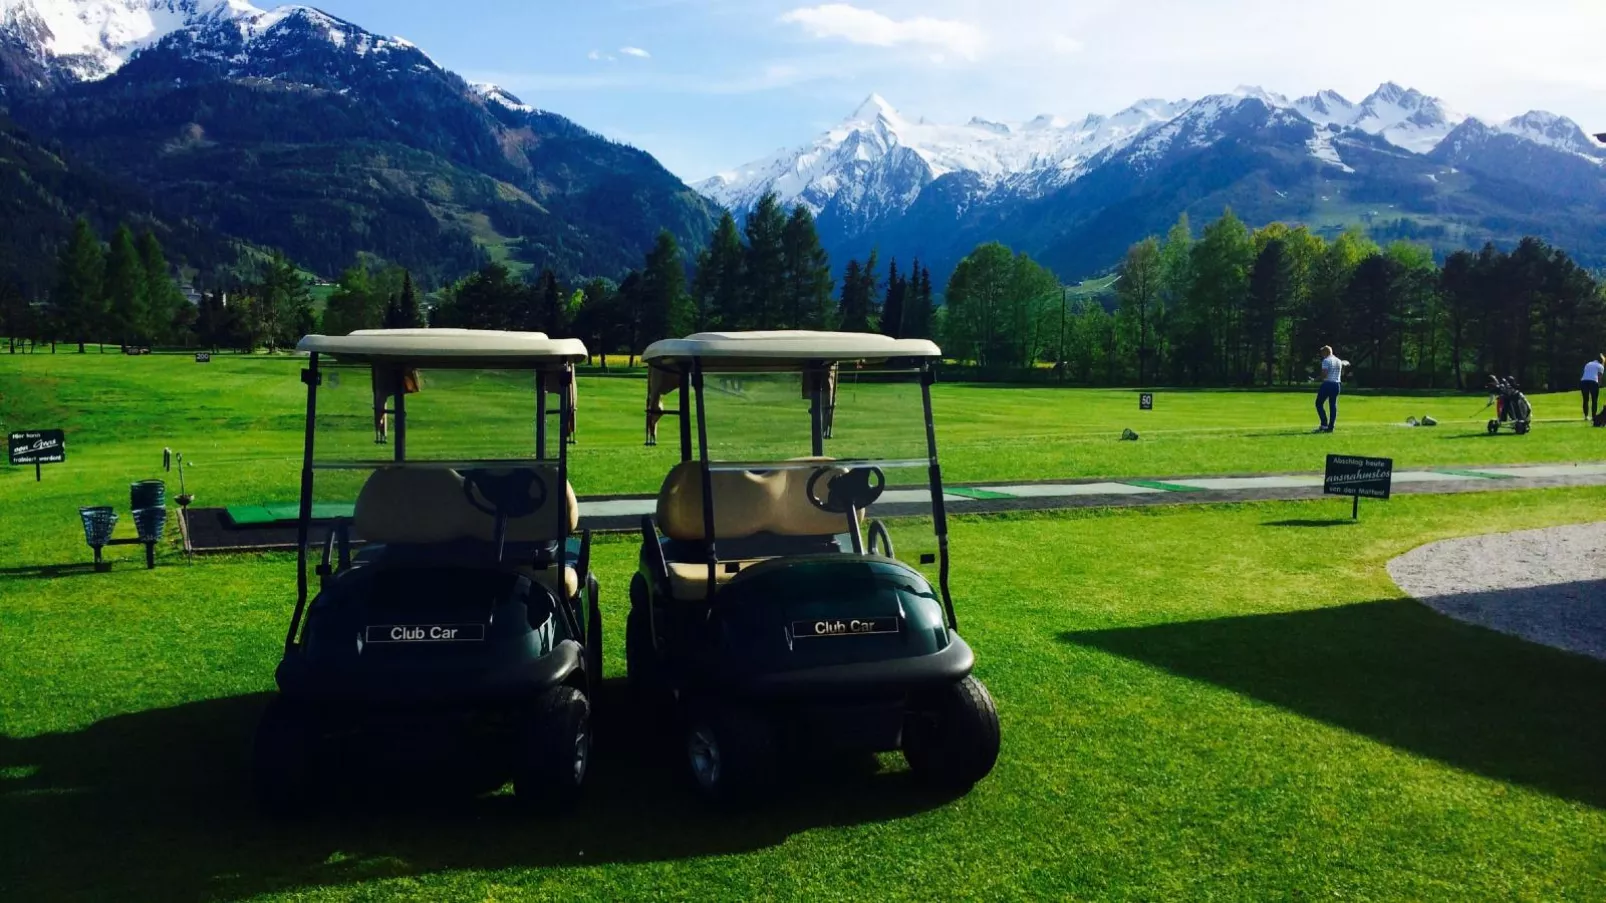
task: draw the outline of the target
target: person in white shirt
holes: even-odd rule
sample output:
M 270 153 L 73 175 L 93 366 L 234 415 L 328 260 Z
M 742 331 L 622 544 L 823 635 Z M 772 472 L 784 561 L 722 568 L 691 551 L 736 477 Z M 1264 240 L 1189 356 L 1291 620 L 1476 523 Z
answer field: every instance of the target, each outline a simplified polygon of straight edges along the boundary
M 1606 354 L 1602 354 L 1597 359 L 1589 361 L 1585 366 L 1580 384 L 1583 404 L 1583 414 L 1586 420 L 1593 421 L 1599 410 L 1599 396 L 1602 377 L 1606 372 Z
M 1333 432 L 1336 426 L 1337 402 L 1340 394 L 1343 369 L 1350 363 L 1337 357 L 1331 346 L 1324 346 L 1319 350 L 1323 357 L 1321 364 L 1323 380 L 1317 394 L 1316 407 L 1321 424 L 1314 432 Z

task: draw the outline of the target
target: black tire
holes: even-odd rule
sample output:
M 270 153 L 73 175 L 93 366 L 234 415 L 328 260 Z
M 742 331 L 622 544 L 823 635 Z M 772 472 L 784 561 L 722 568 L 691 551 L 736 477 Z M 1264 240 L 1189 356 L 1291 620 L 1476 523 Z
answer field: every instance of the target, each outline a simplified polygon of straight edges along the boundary
M 1490 435 L 1494 435 L 1498 433 L 1500 428 L 1500 420 L 1490 420 L 1487 426 L 1487 430 Z
M 1524 420 L 1515 422 L 1514 430 L 1517 435 L 1525 435 L 1529 433 L 1531 428 L 1531 422 Z
M 702 706 L 693 708 L 685 724 L 683 748 L 688 775 L 694 788 L 705 799 L 719 806 L 736 807 L 752 804 L 775 784 L 776 758 L 772 728 L 761 716 L 742 708 Z
M 586 695 L 574 687 L 560 686 L 547 691 L 538 699 L 522 728 L 513 781 L 516 798 L 525 810 L 562 811 L 578 803 L 590 762 L 592 738 L 589 703 Z
M 260 813 L 273 817 L 287 817 L 302 814 L 310 808 L 313 792 L 316 735 L 310 717 L 299 707 L 277 696 L 269 704 L 260 718 L 254 738 L 252 769 L 253 793 Z
M 601 685 L 603 678 L 603 664 L 604 648 L 603 631 L 599 601 L 599 587 L 595 577 L 588 575 L 585 592 L 586 614 L 586 663 L 588 686 L 592 689 L 592 696 Z
M 905 758 L 916 777 L 934 786 L 952 790 L 965 790 L 989 774 L 996 762 L 1000 747 L 1000 726 L 994 702 L 983 684 L 972 675 L 959 682 L 916 699 L 906 721 L 902 745 Z

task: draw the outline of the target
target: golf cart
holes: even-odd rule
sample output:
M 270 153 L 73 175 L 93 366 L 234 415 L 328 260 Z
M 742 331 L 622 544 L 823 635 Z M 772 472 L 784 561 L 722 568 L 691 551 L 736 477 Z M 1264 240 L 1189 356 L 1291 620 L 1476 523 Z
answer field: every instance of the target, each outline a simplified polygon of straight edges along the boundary
M 992 698 L 972 672 L 973 652 L 959 635 L 949 588 L 947 528 L 930 393 L 941 351 L 930 341 L 832 332 L 703 333 L 650 345 L 648 417 L 679 416 L 681 461 L 664 479 L 654 516 L 643 517 L 639 573 L 633 578 L 626 641 L 630 683 L 638 699 L 675 723 L 695 787 L 719 803 L 751 799 L 777 780 L 780 762 L 794 755 L 902 751 L 913 773 L 931 784 L 964 791 L 991 771 L 999 751 L 999 725 Z M 872 511 L 894 518 L 905 561 L 894 557 L 893 526 L 867 518 Z M 858 457 L 825 457 L 827 438 L 836 450 L 857 445 Z M 842 380 L 851 380 L 849 406 L 837 407 Z M 678 392 L 679 410 L 666 410 L 662 400 Z M 937 589 L 918 566 L 935 566 Z
M 539 334 L 440 329 L 364 331 L 341 337 L 310 335 L 301 340 L 307 400 L 298 530 L 297 597 L 276 676 L 279 691 L 260 719 L 252 766 L 258 802 L 269 813 L 295 813 L 317 799 L 338 761 L 361 762 L 365 776 L 397 767 L 403 794 L 416 785 L 417 765 L 451 763 L 433 770 L 429 785 L 493 790 L 511 779 L 519 802 L 548 808 L 574 802 L 584 780 L 591 744 L 589 697 L 600 679 L 601 639 L 596 582 L 589 570 L 589 535 L 573 540 L 579 509 L 568 479 L 568 444 L 560 434 L 553 457 L 547 436 L 550 414 L 572 430 L 574 364 L 587 356 L 582 342 Z M 452 460 L 409 458 L 408 397 L 423 388 L 420 369 L 442 390 L 483 378 L 515 392 L 518 384 L 494 373 L 534 374 L 535 400 L 528 413 L 498 405 L 520 432 L 533 422 L 534 456 L 476 459 L 463 453 L 473 440 L 461 427 L 442 440 L 420 430 L 413 445 L 441 448 Z M 314 538 L 314 476 L 358 490 L 353 517 L 335 521 L 322 538 Z M 392 453 L 381 460 L 340 460 L 315 457 L 315 440 L 345 453 L 358 430 L 332 431 L 331 424 L 369 424 Z M 521 451 L 530 441 L 516 434 L 491 437 Z M 431 411 L 415 398 L 415 413 Z

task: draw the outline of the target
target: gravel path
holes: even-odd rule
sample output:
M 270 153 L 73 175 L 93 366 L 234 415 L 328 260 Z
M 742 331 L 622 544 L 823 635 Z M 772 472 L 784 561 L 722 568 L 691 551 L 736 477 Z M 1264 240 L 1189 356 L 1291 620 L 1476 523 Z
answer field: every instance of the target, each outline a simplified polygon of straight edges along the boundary
M 1398 586 L 1405 592 L 1449 617 L 1557 648 L 1606 660 L 1606 522 L 1448 540 L 1422 546 L 1390 562 L 1387 569 Z

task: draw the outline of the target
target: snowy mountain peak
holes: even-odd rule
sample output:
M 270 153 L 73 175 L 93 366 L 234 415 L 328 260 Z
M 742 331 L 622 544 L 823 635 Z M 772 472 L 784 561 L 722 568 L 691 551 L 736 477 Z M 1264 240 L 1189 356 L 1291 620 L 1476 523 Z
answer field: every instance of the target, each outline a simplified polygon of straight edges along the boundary
M 1496 126 L 1499 132 L 1519 137 L 1558 150 L 1581 155 L 1599 161 L 1603 156 L 1601 149 L 1574 120 L 1546 111 L 1535 110 L 1509 120 Z
M 350 23 L 309 6 L 290 5 L 264 11 L 245 0 L 0 0 L 0 39 L 22 46 L 40 64 L 73 80 L 94 81 L 116 72 L 134 55 L 180 33 L 219 35 L 249 44 L 290 24 L 357 54 L 396 48 L 417 49 L 401 38 L 381 39 Z
M 527 104 L 511 93 L 497 85 L 486 83 L 473 83 L 470 87 L 479 96 L 486 100 L 513 111 L 527 113 L 537 112 L 536 108 Z
M 884 98 L 876 93 L 871 93 L 848 118 L 847 122 L 873 122 L 882 117 L 894 120 L 899 118 L 898 111 Z

